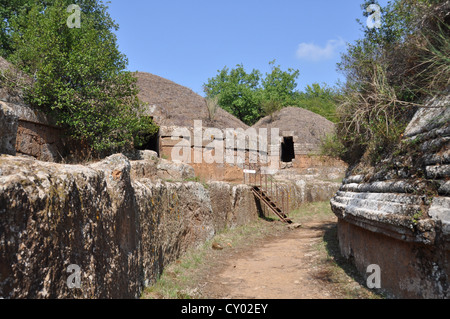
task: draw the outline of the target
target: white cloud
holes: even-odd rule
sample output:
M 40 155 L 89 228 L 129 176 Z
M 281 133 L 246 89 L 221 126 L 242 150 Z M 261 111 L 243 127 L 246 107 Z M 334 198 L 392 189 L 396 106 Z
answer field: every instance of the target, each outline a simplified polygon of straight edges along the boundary
M 318 61 L 331 59 L 335 54 L 339 48 L 345 46 L 345 42 L 341 37 L 337 40 L 328 40 L 325 47 L 321 47 L 313 43 L 303 43 L 299 44 L 296 54 L 297 58 L 312 61 Z

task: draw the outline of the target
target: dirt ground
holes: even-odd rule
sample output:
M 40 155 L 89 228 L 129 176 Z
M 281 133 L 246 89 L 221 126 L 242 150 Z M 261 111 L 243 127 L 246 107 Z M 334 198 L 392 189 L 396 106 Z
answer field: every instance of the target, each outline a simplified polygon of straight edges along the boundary
M 142 298 L 157 299 L 187 298 L 200 299 L 377 299 L 385 297 L 366 287 L 365 279 L 357 272 L 354 266 L 341 256 L 337 236 L 337 217 L 330 211 L 328 202 L 306 205 L 293 222 L 300 223 L 302 227 L 292 229 L 277 220 L 261 220 L 254 224 L 217 235 L 212 243 L 207 244 L 201 249 L 178 260 L 167 267 L 158 283 L 145 291 Z M 220 244 L 223 249 L 217 250 L 213 249 L 214 244 Z
M 324 247 L 328 244 L 328 250 L 335 254 L 337 249 L 335 240 L 336 220 L 332 219 L 302 223 L 302 227 L 265 238 L 260 242 L 241 249 L 232 250 L 217 257 L 212 268 L 202 274 L 201 294 L 204 298 L 221 299 L 335 299 L 351 298 L 356 299 L 376 298 L 376 295 L 361 284 L 362 278 L 358 278 L 349 265 L 342 261 L 339 256 L 334 257 L 329 255 Z M 337 262 L 344 266 L 345 270 L 339 266 Z

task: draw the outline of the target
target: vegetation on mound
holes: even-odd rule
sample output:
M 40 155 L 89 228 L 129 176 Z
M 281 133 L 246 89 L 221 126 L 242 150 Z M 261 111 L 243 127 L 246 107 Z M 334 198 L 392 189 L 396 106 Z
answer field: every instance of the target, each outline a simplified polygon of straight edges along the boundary
M 69 0 L 5 0 L 1 0 L 1 15 L 0 36 L 1 52 L 7 59 L 34 79 L 33 83 L 24 87 L 26 102 L 41 109 L 52 116 L 60 126 L 66 129 L 67 134 L 91 148 L 100 156 L 123 150 L 145 145 L 158 129 L 150 117 L 139 116 L 141 104 L 134 74 L 125 71 L 128 59 L 119 51 L 114 32 L 118 27 L 107 12 L 107 7 L 99 0 L 86 0 L 78 1 L 81 17 L 81 27 L 70 28 L 67 22 L 72 13 L 66 10 L 73 1 Z M 2 85 L 8 85 L 9 77 L 1 76 Z
M 215 77 L 209 79 L 204 85 L 204 90 L 208 100 L 216 100 L 218 105 L 223 109 L 235 116 L 248 125 L 251 126 L 265 116 L 270 116 L 284 107 L 295 106 L 307 109 L 324 117 L 333 122 L 336 120 L 335 113 L 337 99 L 339 92 L 333 88 L 315 83 L 306 87 L 304 93 L 296 90 L 297 85 L 296 80 L 300 76 L 300 71 L 290 68 L 285 72 L 273 61 L 269 63 L 273 69 L 263 77 L 260 71 L 255 69 L 248 73 L 242 64 L 231 70 L 225 66 Z
M 336 115 L 338 120 L 336 134 L 328 137 L 323 144 L 323 154 L 337 156 L 352 164 L 361 161 L 368 165 L 375 165 L 391 153 L 397 146 L 408 123 L 426 98 L 444 93 L 450 84 L 450 0 L 394 0 L 382 9 L 381 28 L 367 28 L 363 22 L 359 21 L 364 31 L 364 37 L 349 46 L 338 67 L 346 76 L 346 82 L 342 89 L 342 93 Z M 370 14 L 364 10 L 374 1 L 365 1 L 361 6 L 366 17 Z
M 140 90 L 138 97 L 147 104 L 149 105 L 155 120 L 162 126 L 193 126 L 195 120 L 201 120 L 204 126 L 213 127 L 221 129 L 232 128 L 238 128 L 247 129 L 248 126 L 231 114 L 216 106 L 212 100 L 208 102 L 205 98 L 186 87 L 169 80 L 153 74 L 144 72 L 137 72 L 136 76 L 138 80 L 137 85 Z

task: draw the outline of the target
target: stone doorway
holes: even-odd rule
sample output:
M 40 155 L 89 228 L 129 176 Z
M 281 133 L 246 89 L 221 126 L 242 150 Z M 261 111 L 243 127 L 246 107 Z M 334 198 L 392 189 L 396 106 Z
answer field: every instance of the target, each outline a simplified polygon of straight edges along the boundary
M 289 137 L 283 137 L 283 139 L 281 145 L 281 161 L 285 163 L 291 163 L 295 158 L 294 141 L 292 136 L 287 136 Z
M 142 150 L 150 150 L 154 151 L 158 154 L 158 158 L 160 156 L 160 152 L 159 148 L 160 142 L 159 144 L 160 132 L 158 129 L 158 132 L 153 136 L 152 136 L 146 144 L 139 148 L 137 149 Z

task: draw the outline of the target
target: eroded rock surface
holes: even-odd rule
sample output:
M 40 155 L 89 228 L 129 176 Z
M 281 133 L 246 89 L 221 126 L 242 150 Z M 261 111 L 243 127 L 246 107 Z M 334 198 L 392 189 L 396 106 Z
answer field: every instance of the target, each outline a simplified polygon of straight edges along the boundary
M 136 298 L 146 284 L 154 282 L 167 263 L 172 262 L 189 248 L 202 244 L 226 226 L 236 226 L 258 217 L 257 208 L 252 194 L 247 186 L 207 185 L 194 182 L 167 182 L 159 177 L 150 153 L 146 160 L 131 161 L 122 154 L 111 156 L 100 162 L 89 165 L 66 165 L 42 162 L 32 159 L 1 155 L 0 161 L 0 296 L 6 298 Z M 80 266 L 82 289 L 69 289 L 67 285 L 68 267 L 73 264 Z M 189 172 L 188 168 L 179 166 L 170 173 Z M 227 187 L 227 192 L 214 190 Z
M 7 104 L 0 101 L 0 154 L 4 154 L 15 155 L 16 153 L 15 145 L 16 143 L 16 136 L 18 124 L 18 118 L 13 111 Z
M 346 257 L 353 260 L 362 273 L 366 273 L 366 267 L 372 264 L 378 264 L 382 271 L 382 288 L 398 297 L 427 298 L 449 298 L 450 252 L 450 194 L 449 190 L 450 166 L 450 96 L 443 98 L 430 100 L 426 107 L 419 109 L 407 128 L 397 151 L 388 159 L 362 173 L 355 168 L 349 172 L 341 187 L 331 202 L 332 209 L 339 219 L 339 235 L 341 250 Z

